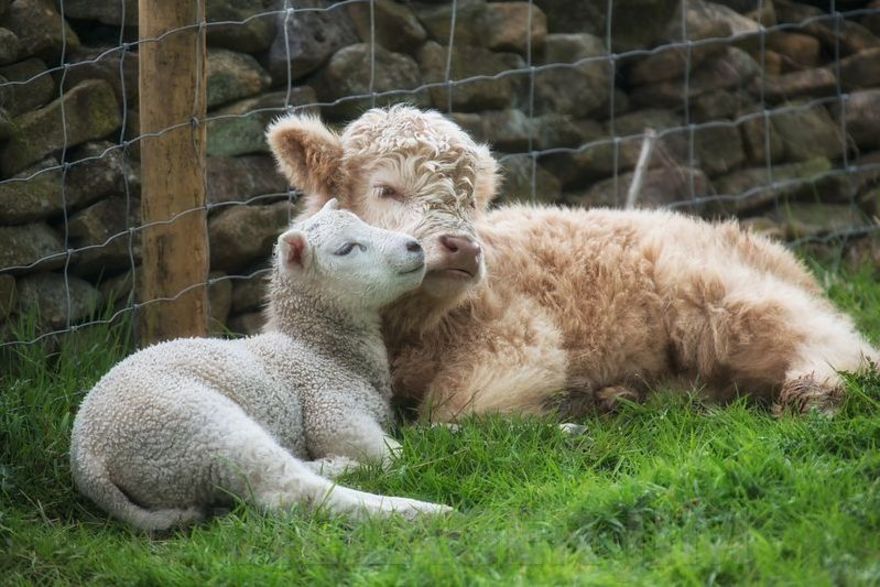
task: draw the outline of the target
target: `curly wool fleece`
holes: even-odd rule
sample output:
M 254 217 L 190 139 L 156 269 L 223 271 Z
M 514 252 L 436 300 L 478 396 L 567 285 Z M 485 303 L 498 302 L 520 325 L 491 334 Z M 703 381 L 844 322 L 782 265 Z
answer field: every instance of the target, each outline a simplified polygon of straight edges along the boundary
M 123 360 L 98 382 L 83 401 L 73 426 L 71 456 L 72 473 L 79 490 L 112 515 L 144 530 L 162 530 L 200 520 L 208 507 L 229 502 L 236 495 L 269 510 L 326 504 L 330 511 L 355 515 L 400 513 L 407 516 L 448 511 L 448 507 L 408 499 L 375 495 L 341 487 L 317 473 L 337 473 L 361 459 L 387 461 L 397 444 L 382 431 L 390 416 L 390 374 L 379 327 L 379 308 L 419 285 L 424 273 L 424 256 L 417 242 L 404 235 L 367 226 L 350 213 L 336 210 L 333 200 L 317 215 L 278 237 L 267 312 L 276 331 L 241 340 L 179 339 L 148 347 Z

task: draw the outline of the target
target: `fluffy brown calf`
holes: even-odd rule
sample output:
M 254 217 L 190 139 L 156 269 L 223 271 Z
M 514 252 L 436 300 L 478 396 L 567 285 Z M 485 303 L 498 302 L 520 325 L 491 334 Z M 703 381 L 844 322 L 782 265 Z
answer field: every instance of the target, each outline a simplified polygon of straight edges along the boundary
M 713 224 L 665 211 L 580 210 L 551 207 L 509 206 L 487 211 L 497 186 L 497 165 L 489 151 L 440 114 L 403 107 L 370 110 L 336 135 L 315 118 L 290 116 L 272 124 L 267 135 L 281 171 L 305 193 L 308 216 L 332 196 L 371 224 L 411 234 L 422 241 L 428 260 L 428 273 L 422 288 L 384 312 L 386 340 L 390 352 L 396 394 L 420 400 L 425 415 L 436 421 L 449 421 L 466 412 L 507 412 L 540 413 L 556 408 L 572 416 L 588 408 L 611 409 L 620 397 L 636 399 L 665 378 L 685 375 L 721 400 L 743 392 L 779 407 L 832 409 L 843 393 L 839 370 L 858 371 L 880 356 L 854 328 L 850 319 L 833 308 L 807 270 L 783 247 L 740 229 L 735 223 Z

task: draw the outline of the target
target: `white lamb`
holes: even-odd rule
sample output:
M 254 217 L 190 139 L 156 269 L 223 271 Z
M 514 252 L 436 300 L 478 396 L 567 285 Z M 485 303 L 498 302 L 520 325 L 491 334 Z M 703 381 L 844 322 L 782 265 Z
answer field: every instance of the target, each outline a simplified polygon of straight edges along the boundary
M 424 273 L 424 255 L 418 242 L 407 236 L 369 226 L 350 213 L 336 209 L 335 199 L 317 215 L 280 235 L 276 248 L 268 312 L 273 332 L 240 340 L 180 339 L 145 348 L 116 365 L 86 396 L 74 422 L 71 447 L 72 474 L 80 491 L 113 515 L 143 530 L 162 530 L 200 520 L 208 507 L 228 502 L 236 495 L 269 510 L 281 510 L 300 504 L 313 507 L 325 504 L 331 512 L 356 515 L 399 513 L 406 516 L 450 511 L 448 507 L 409 499 L 375 495 L 337 486 L 317 472 L 338 472 L 362 459 L 386 462 L 399 445 L 382 431 L 390 416 L 390 379 L 388 361 L 380 332 L 379 309 L 420 284 Z

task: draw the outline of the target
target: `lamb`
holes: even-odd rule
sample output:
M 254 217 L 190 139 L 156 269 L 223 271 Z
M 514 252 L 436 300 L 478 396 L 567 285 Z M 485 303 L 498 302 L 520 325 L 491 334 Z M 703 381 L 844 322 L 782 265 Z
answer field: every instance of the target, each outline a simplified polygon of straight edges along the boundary
M 337 474 L 363 460 L 387 463 L 399 446 L 382 428 L 390 419 L 390 373 L 380 331 L 379 308 L 420 284 L 424 274 L 424 254 L 418 242 L 410 237 L 368 226 L 331 200 L 319 213 L 287 230 L 277 241 L 270 286 L 269 314 L 272 332 L 238 340 L 178 339 L 148 347 L 123 360 L 102 378 L 86 396 L 74 421 L 70 455 L 73 477 L 80 491 L 114 516 L 142 530 L 155 531 L 190 524 L 204 517 L 207 507 L 229 503 L 232 495 L 241 497 L 271 512 L 300 505 L 315 507 L 325 503 L 330 512 L 359 516 L 398 513 L 408 517 L 450 511 L 446 506 L 402 498 L 375 495 L 337 486 L 318 473 Z
M 859 371 L 880 360 L 880 353 L 857 332 L 850 318 L 835 309 L 804 265 L 780 245 L 741 229 L 735 222 L 713 223 L 663 210 L 572 209 L 526 205 L 488 207 L 497 191 L 498 167 L 487 146 L 476 144 L 460 127 L 436 112 L 398 106 L 367 111 L 337 135 L 312 116 L 294 114 L 273 123 L 266 134 L 280 171 L 306 195 L 305 217 L 319 209 L 332 192 L 343 206 L 373 225 L 410 234 L 423 242 L 429 266 L 422 286 L 383 311 L 383 329 L 389 350 L 396 397 L 418 402 L 424 418 L 446 423 L 468 413 L 559 413 L 571 419 L 586 411 L 614 409 L 624 399 L 638 400 L 670 378 L 691 381 L 719 400 L 746 393 L 779 411 L 834 410 L 845 390 L 838 370 Z

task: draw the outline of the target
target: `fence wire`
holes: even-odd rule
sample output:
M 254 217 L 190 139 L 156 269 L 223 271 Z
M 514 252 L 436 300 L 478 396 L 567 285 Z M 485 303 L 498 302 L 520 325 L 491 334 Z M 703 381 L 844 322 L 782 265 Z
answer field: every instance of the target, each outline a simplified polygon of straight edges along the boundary
M 690 39 L 688 9 L 700 4 L 695 0 L 681 1 L 680 41 L 614 52 L 615 31 L 623 22 L 615 14 L 616 0 L 606 0 L 603 54 L 539 64 L 532 34 L 538 1 L 519 2 L 527 6 L 522 65 L 490 73 L 455 77 L 455 51 L 468 40 L 459 38 L 463 10 L 474 3 L 452 0 L 448 36 L 434 39 L 445 51 L 443 79 L 407 87 L 377 88 L 377 11 L 380 0 L 349 0 L 334 2 L 278 0 L 271 10 L 255 11 L 242 18 L 212 21 L 202 15 L 192 24 L 151 38 L 132 40 L 132 28 L 127 26 L 126 0 L 119 0 L 120 15 L 115 46 L 84 55 L 71 50 L 65 1 L 57 1 L 61 45 L 59 60 L 25 79 L 0 79 L 0 96 L 12 95 L 17 99 L 41 82 L 56 84 L 63 145 L 38 161 L 0 178 L 0 198 L 9 199 L 16 186 L 34 185 L 58 177 L 60 210 L 0 226 L 0 234 L 20 231 L 17 242 L 34 239 L 26 232 L 34 225 L 48 225 L 61 246 L 26 262 L 0 263 L 0 348 L 35 343 L 86 327 L 115 322 L 147 305 L 174 299 L 194 288 L 207 285 L 211 292 L 225 291 L 225 301 L 212 300 L 212 305 L 225 305 L 214 331 L 221 334 L 236 293 L 250 287 L 256 292 L 267 273 L 268 248 L 246 262 L 210 275 L 169 298 L 138 300 L 138 238 L 145 229 L 204 209 L 189 209 L 161 223 L 138 223 L 138 149 L 140 141 L 195 124 L 207 124 L 209 145 L 217 124 L 249 120 L 261 122 L 290 112 L 334 112 L 341 106 L 431 101 L 431 90 L 445 90 L 445 104 L 433 104 L 454 118 L 456 93 L 485 82 L 512 80 L 526 86 L 521 97 L 508 106 L 525 116 L 527 131 L 518 146 L 495 153 L 502 165 L 526 158 L 526 201 L 547 202 L 539 179 L 556 165 L 565 165 L 591 177 L 579 187 L 560 190 L 556 202 L 581 201 L 601 184 L 607 187 L 604 205 L 623 206 L 633 175 L 632 162 L 626 162 L 624 150 L 653 136 L 657 144 L 646 171 L 666 171 L 685 185 L 677 199 L 652 203 L 642 190 L 632 190 L 636 204 L 676 209 L 715 218 L 756 210 L 784 216 L 792 191 L 817 191 L 808 201 L 830 206 L 821 192 L 828 182 L 850 182 L 851 186 L 833 205 L 848 207 L 852 221 L 814 234 L 788 235 L 791 246 L 838 242 L 877 235 L 877 208 L 866 212 L 858 197 L 880 183 L 880 157 L 861 157 L 846 122 L 853 91 L 843 81 L 841 41 L 847 35 L 844 26 L 867 17 L 880 18 L 880 3 L 842 11 L 830 0 L 826 11 L 797 20 L 764 25 L 765 0 L 756 0 L 754 30 Z M 201 120 L 194 117 L 152 133 L 130 132 L 138 114 L 131 109 L 137 92 L 126 75 L 139 47 L 190 30 L 216 31 L 241 29 L 257 22 L 271 22 L 283 40 L 287 79 L 261 91 L 284 93 L 284 99 L 271 105 L 255 105 L 243 111 L 229 111 L 227 102 Z M 313 80 L 294 72 L 292 21 L 307 14 L 339 13 L 359 4 L 368 10 L 369 35 L 363 40 L 369 46 L 367 90 L 330 99 L 299 100 L 297 91 Z M 569 118 L 603 123 L 601 134 L 573 145 L 549 145 L 537 137 L 545 115 L 536 112 L 537 78 L 549 72 L 577 72 L 591 66 L 607 66 L 607 114 Z M 695 118 L 694 73 L 702 62 L 695 55 L 756 42 L 759 68 L 754 88 L 732 85 L 733 93 L 757 94 L 754 106 L 734 116 L 707 120 Z M 662 108 L 680 114 L 681 123 L 629 132 L 620 131 L 621 118 L 635 112 L 619 101 L 638 86 L 626 87 L 621 72 L 649 58 L 674 52 L 684 58 L 681 74 L 654 83 L 681 83 L 681 104 Z M 117 60 L 120 126 L 87 154 L 69 136 L 70 118 L 66 99 L 77 84 L 67 88 L 67 78 Z M 763 174 L 735 190 L 707 188 L 699 173 L 698 138 L 713 129 L 739 129 L 762 122 Z M 815 112 L 836 118 L 840 148 L 834 164 L 785 172 L 798 161 L 781 162 L 773 154 L 773 120 Z M 767 43 L 769 34 L 806 33 L 829 26 L 834 40 L 829 64 L 770 73 Z M 71 220 L 88 207 L 106 201 L 115 196 L 124 222 L 98 242 L 72 247 Z M 299 194 L 294 188 L 281 188 L 237 194 L 207 204 L 211 220 L 226 210 L 287 202 L 286 219 L 290 220 Z M 70 179 L 81 170 L 85 175 L 98 164 L 108 164 L 122 183 L 95 200 L 70 202 Z M 791 102 L 777 87 L 780 77 L 821 70 L 833 74 L 834 86 L 806 92 L 806 98 Z M 91 256 L 121 246 L 127 261 L 83 270 L 81 265 Z M 577 157 L 600 152 L 610 156 L 610 173 L 592 172 Z M 251 330 L 258 321 L 259 303 L 238 307 L 239 330 Z M 44 314 L 37 329 L 25 335 L 14 324 L 35 307 Z M 745 159 L 711 180 L 752 167 L 744 144 Z M 94 300 L 84 312 L 73 309 L 85 289 Z M 218 189 L 209 176 L 211 165 L 205 165 L 203 177 L 209 189 Z M 55 286 L 46 294 L 31 283 L 34 279 Z M 675 151 L 683 136 L 685 153 Z M 25 112 L 12 120 L 13 130 Z

